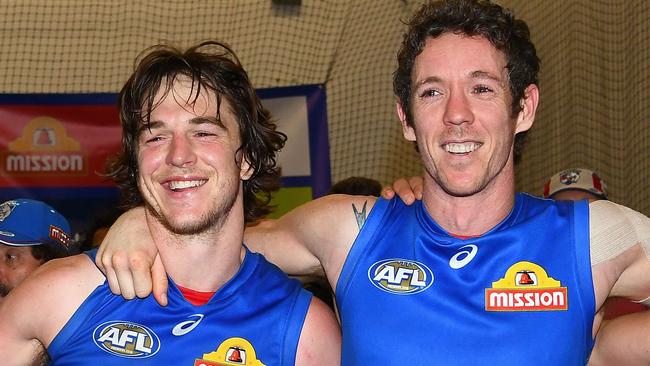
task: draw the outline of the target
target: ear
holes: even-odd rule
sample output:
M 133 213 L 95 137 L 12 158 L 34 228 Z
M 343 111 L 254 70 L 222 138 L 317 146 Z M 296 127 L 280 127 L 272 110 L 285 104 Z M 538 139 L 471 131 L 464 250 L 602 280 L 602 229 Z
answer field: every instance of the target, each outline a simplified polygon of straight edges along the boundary
M 404 137 L 409 141 L 416 141 L 416 136 L 414 128 L 410 125 L 409 125 L 405 111 L 400 100 L 399 99 L 396 103 L 397 114 L 399 118 L 402 125 Z
M 240 179 L 243 181 L 250 179 L 253 174 L 253 168 L 244 156 L 242 156 L 240 164 Z
M 517 133 L 529 130 L 533 124 L 539 100 L 539 91 L 537 85 L 531 84 L 525 89 L 523 97 L 520 102 L 523 109 L 518 113 L 515 129 L 516 127 L 515 133 Z

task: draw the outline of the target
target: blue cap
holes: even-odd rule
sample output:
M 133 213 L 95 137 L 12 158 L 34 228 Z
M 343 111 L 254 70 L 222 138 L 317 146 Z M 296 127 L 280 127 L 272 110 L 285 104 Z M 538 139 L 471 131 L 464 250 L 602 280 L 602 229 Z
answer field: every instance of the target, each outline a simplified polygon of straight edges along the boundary
M 57 250 L 70 251 L 74 245 L 70 235 L 71 231 L 70 226 L 66 218 L 44 202 L 23 198 L 6 201 L 0 204 L 0 243 L 12 246 L 26 246 L 47 245 Z

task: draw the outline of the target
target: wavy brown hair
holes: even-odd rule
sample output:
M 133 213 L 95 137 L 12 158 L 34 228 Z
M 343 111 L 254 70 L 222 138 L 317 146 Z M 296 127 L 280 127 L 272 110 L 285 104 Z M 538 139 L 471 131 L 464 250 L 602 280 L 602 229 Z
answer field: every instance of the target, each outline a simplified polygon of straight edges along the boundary
M 463 34 L 469 36 L 480 36 L 489 40 L 494 47 L 506 55 L 510 91 L 512 98 L 511 115 L 516 116 L 521 110 L 521 100 L 527 87 L 532 84 L 538 84 L 538 76 L 540 61 L 536 54 L 536 49 L 530 38 L 529 28 L 523 20 L 516 19 L 511 12 L 489 1 L 475 0 L 448 0 L 425 3 L 407 24 L 408 28 L 397 57 L 398 66 L 393 75 L 393 89 L 405 112 L 408 124 L 413 127 L 413 119 L 411 107 L 411 99 L 412 73 L 416 57 L 421 53 L 428 38 L 435 38 L 447 33 Z M 526 132 L 522 132 L 516 135 L 515 146 L 515 156 L 519 154 L 525 140 Z
M 205 89 L 216 97 L 217 110 L 216 120 L 220 120 L 220 110 L 224 97 L 236 117 L 239 128 L 241 145 L 237 150 L 254 170 L 250 179 L 243 181 L 243 200 L 246 223 L 257 220 L 270 212 L 270 193 L 279 187 L 279 169 L 276 164 L 276 152 L 284 146 L 287 137 L 276 129 L 276 125 L 268 111 L 263 108 L 246 72 L 235 54 L 228 45 L 217 41 L 205 41 L 184 51 L 170 46 L 160 45 L 149 48 L 118 95 L 119 115 L 122 127 L 122 151 L 109 165 L 108 175 L 115 180 L 121 190 L 123 207 L 129 208 L 144 204 L 137 183 L 138 167 L 137 153 L 139 133 L 150 126 L 151 113 L 157 106 L 155 96 L 160 89 L 164 96 L 171 91 L 179 77 L 191 80 L 192 92 L 186 103 L 192 105 Z

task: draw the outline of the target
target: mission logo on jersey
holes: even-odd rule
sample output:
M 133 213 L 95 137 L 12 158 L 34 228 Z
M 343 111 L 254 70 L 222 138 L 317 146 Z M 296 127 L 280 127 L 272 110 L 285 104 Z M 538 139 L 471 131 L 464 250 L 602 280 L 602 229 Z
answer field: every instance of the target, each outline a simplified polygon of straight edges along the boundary
M 534 263 L 526 261 L 521 261 L 511 266 L 506 272 L 504 277 L 497 281 L 492 283 L 492 288 L 485 289 L 485 307 L 487 311 L 560 311 L 568 309 L 567 300 L 567 287 L 561 287 L 561 282 L 548 276 L 545 269 Z
M 96 345 L 104 351 L 114 355 L 129 358 L 146 358 L 152 356 L 157 353 L 160 347 L 160 341 L 158 337 L 152 330 L 145 326 L 127 321 L 109 321 L 98 326 L 93 333 L 93 338 Z
M 427 266 L 421 263 L 404 259 L 389 259 L 376 262 L 368 269 L 368 276 L 371 282 L 379 289 L 390 293 L 407 295 L 419 293 L 430 287 L 433 282 L 433 273 Z
M 196 359 L 193 366 L 231 366 L 235 365 L 258 366 L 265 366 L 257 357 L 255 350 L 251 343 L 245 339 L 236 337 L 233 337 L 226 340 L 220 344 L 216 351 L 205 354 L 201 359 Z

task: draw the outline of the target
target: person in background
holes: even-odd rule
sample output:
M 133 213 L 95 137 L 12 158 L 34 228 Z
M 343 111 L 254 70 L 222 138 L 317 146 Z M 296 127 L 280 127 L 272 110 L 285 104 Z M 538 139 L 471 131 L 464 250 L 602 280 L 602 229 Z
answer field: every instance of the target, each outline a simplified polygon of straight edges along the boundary
M 327 194 L 336 194 L 359 195 L 379 197 L 382 189 L 381 183 L 375 179 L 355 176 L 343 179 L 335 183 Z
M 2 301 L 8 294 L 40 266 L 49 260 L 75 254 L 77 250 L 76 246 L 71 237 L 71 231 L 69 223 L 66 218 L 49 205 L 41 201 L 31 199 L 20 198 L 0 203 L 0 301 Z
M 597 173 L 591 170 L 582 168 L 569 168 L 558 172 L 549 178 L 545 183 L 543 189 L 543 197 L 558 200 L 575 200 L 586 199 L 592 201 L 602 199 L 607 200 L 607 186 Z
M 92 220 L 89 224 L 84 236 L 83 240 L 80 245 L 80 250 L 83 251 L 90 250 L 98 247 L 107 233 L 110 227 L 120 215 L 124 211 L 116 207 L 111 209 L 106 210 L 96 213 Z
M 544 185 L 543 192 L 543 197 L 558 200 L 580 200 L 585 199 L 591 202 L 598 200 L 608 200 L 608 189 L 606 183 L 597 173 L 592 170 L 583 168 L 570 168 L 559 171 L 548 179 Z M 611 319 L 621 315 L 648 310 L 644 302 L 642 303 L 619 297 L 611 297 L 606 301 L 604 319 Z

